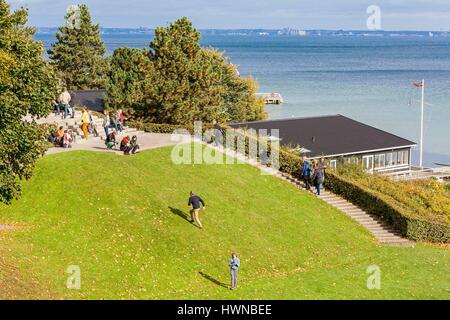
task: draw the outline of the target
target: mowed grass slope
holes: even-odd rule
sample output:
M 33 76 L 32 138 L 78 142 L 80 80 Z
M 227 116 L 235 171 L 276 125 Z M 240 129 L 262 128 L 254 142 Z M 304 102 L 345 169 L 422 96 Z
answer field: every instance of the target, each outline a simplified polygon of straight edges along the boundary
M 0 297 L 17 296 L 28 298 L 151 299 L 270 299 L 429 298 L 450 299 L 449 249 L 420 244 L 415 248 L 380 247 L 361 226 L 327 204 L 279 179 L 262 175 L 257 169 L 247 165 L 174 165 L 170 158 L 171 148 L 162 148 L 127 157 L 95 152 L 72 152 L 48 156 L 40 160 L 33 179 L 25 184 L 22 198 L 10 206 L 0 205 L 0 224 L 14 223 L 20 227 L 15 231 L 0 231 L 0 252 L 6 266 L 14 266 L 14 270 L 4 268 L 0 275 L 0 283 L 10 283 L 7 277 L 20 278 L 20 283 L 34 283 L 10 288 L 0 285 Z M 187 198 L 192 189 L 206 200 L 207 211 L 200 214 L 205 228 L 201 231 L 184 218 L 188 215 Z M 239 288 L 235 292 L 225 288 L 229 281 L 227 261 L 231 251 L 237 251 L 241 258 Z M 65 287 L 68 276 L 65 271 L 71 264 L 81 267 L 81 290 L 70 290 Z M 367 268 L 370 264 L 381 267 L 381 290 L 367 290 Z

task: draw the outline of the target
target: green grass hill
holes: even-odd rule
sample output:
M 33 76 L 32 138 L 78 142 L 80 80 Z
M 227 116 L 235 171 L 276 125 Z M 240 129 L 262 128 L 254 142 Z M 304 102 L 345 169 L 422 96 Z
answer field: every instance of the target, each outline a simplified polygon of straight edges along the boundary
M 424 299 L 450 299 L 449 249 L 419 243 L 415 248 L 385 247 L 378 245 L 366 230 L 350 218 L 313 196 L 277 178 L 261 174 L 259 170 L 248 165 L 174 165 L 170 160 L 171 148 L 161 148 L 126 157 L 106 153 L 77 151 L 47 156 L 39 161 L 34 177 L 24 184 L 23 197 L 9 206 L 0 204 L 0 225 L 13 224 L 18 228 L 13 231 L 0 230 L 0 298 L 129 299 Z M 207 211 L 199 213 L 205 228 L 200 230 L 186 220 L 190 210 L 187 206 L 188 193 L 192 190 L 202 196 L 207 203 Z M 238 251 L 241 261 L 238 290 L 228 290 L 229 274 L 227 263 L 231 251 Z M 81 271 L 81 290 L 69 290 L 66 286 L 69 265 L 78 265 Z M 378 265 L 381 271 L 381 290 L 367 289 L 367 267 Z

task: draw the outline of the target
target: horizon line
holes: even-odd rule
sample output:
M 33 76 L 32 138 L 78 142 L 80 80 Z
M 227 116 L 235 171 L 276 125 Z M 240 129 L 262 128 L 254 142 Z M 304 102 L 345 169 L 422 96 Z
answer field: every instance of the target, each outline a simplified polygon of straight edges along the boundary
M 296 30 L 309 31 L 325 31 L 334 32 L 338 31 L 355 32 L 365 32 L 369 33 L 384 32 L 444 32 L 450 32 L 450 30 L 440 30 L 430 29 L 426 30 L 420 29 L 382 29 L 378 30 L 358 29 L 338 29 L 316 28 L 310 28 L 306 29 L 293 27 L 269 28 L 260 27 L 248 28 L 239 28 L 233 27 L 235 28 L 194 28 L 200 30 L 220 30 L 224 31 L 233 30 L 259 30 L 276 31 L 288 29 Z M 124 29 L 135 30 L 139 29 L 152 30 L 162 26 L 154 27 L 147 27 L 141 26 L 135 27 L 131 27 L 113 26 L 115 27 L 107 26 L 100 26 L 100 29 Z M 35 26 L 37 28 L 56 29 L 62 26 Z

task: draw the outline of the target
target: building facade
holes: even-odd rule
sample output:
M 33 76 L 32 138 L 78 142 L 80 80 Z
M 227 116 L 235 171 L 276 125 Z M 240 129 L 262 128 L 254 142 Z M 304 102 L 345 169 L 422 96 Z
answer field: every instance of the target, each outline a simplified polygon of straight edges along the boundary
M 266 129 L 269 135 L 276 129 L 281 144 L 297 151 L 299 155 L 311 159 L 317 159 L 324 158 L 328 161 L 331 168 L 335 168 L 341 163 L 352 163 L 361 165 L 363 169 L 369 172 L 390 173 L 406 173 L 410 171 L 412 163 L 411 151 L 416 143 L 341 115 L 305 118 L 298 118 L 252 122 L 232 124 L 234 128 L 243 128 L 259 130 Z

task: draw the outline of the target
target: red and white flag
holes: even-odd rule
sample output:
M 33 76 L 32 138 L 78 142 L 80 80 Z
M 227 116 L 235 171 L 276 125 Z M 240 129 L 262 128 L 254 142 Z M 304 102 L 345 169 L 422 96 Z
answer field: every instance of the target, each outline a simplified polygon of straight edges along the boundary
M 413 85 L 418 88 L 422 88 L 423 86 L 423 82 L 422 81 L 420 82 L 413 82 Z

